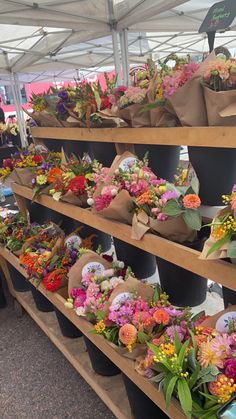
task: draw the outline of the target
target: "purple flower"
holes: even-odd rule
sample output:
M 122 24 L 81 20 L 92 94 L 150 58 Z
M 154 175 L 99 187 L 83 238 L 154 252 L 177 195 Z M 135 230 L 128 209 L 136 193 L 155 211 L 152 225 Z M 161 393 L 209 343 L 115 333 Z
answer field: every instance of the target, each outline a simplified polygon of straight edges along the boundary
M 180 317 L 184 314 L 183 313 L 181 310 L 174 309 L 176 308 L 167 308 L 169 307 L 165 308 L 165 311 L 172 317 Z
M 173 342 L 174 338 L 175 332 L 177 332 L 181 341 L 183 341 L 186 333 L 186 330 L 181 327 L 182 326 L 174 325 L 176 326 L 171 326 L 167 327 L 166 332 L 167 335 Z
M 58 93 L 58 97 L 60 97 L 63 101 L 67 101 L 69 97 L 67 91 L 65 90 L 63 90 Z
M 178 198 L 178 195 L 176 191 L 166 191 L 166 192 L 162 194 L 161 198 L 164 199 L 168 200 L 167 201 L 171 199 L 175 199 Z
M 232 190 L 232 192 L 236 192 L 236 184 L 234 184 Z
M 32 185 L 34 186 L 36 182 L 36 179 L 34 178 L 32 178 Z
M 58 102 L 60 103 L 57 103 L 56 108 L 57 112 L 61 115 L 63 116 L 67 114 L 67 110 L 65 108 L 63 103 L 62 102 Z

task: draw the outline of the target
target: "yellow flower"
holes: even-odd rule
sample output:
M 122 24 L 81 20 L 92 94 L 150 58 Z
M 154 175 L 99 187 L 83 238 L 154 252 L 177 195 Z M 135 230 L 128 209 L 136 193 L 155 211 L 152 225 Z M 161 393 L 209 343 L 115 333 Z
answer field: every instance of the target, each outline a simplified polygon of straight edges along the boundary
M 95 329 L 96 333 L 101 334 L 103 333 L 106 327 L 105 328 L 105 324 L 103 320 L 101 320 L 95 325 Z
M 167 190 L 166 185 L 160 185 L 159 188 L 158 188 L 161 194 L 165 192 L 166 192 L 166 188 Z
M 36 178 L 37 184 L 39 185 L 43 185 L 47 183 L 47 177 L 44 175 L 38 175 Z

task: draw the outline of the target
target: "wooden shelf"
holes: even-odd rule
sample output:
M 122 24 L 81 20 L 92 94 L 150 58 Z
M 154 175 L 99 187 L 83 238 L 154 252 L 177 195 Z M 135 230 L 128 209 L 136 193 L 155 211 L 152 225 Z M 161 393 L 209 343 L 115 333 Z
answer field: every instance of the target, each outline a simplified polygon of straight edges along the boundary
M 153 234 L 147 234 L 139 241 L 131 239 L 131 226 L 106 219 L 96 214 L 92 214 L 90 210 L 80 208 L 64 202 L 58 202 L 48 195 L 42 195 L 35 201 L 42 205 L 90 226 L 102 231 L 128 243 L 144 250 L 154 255 L 169 261 L 188 270 L 198 274 L 207 279 L 210 279 L 236 291 L 236 283 L 235 279 L 236 271 L 236 265 L 231 264 L 220 260 L 199 260 L 200 252 L 170 241 Z M 16 184 L 12 184 L 12 189 L 18 198 L 23 197 L 28 199 L 32 199 L 32 190 L 26 187 Z
M 101 336 L 97 335 L 91 333 L 92 325 L 85 319 L 77 316 L 74 310 L 70 310 L 65 307 L 65 299 L 63 296 L 64 293 L 62 289 L 61 295 L 58 293 L 51 293 L 44 289 L 44 288 L 41 284 L 37 289 L 55 306 L 85 335 L 114 363 L 119 367 L 121 371 L 127 375 L 147 396 L 171 418 L 176 419 L 184 419 L 185 415 L 180 408 L 178 403 L 174 398 L 167 412 L 163 394 L 157 390 L 159 389 L 145 378 L 137 373 L 134 368 L 134 361 L 131 360 L 121 355 Z M 17 269 L 27 278 L 26 271 L 20 266 L 19 259 L 5 248 L 0 248 L 0 257 L 12 264 Z M 14 292 L 14 295 L 20 303 L 19 298 L 20 293 Z M 93 387 L 96 392 L 98 393 L 97 389 Z M 114 377 L 110 377 L 111 382 Z M 109 408 L 111 408 L 108 403 L 107 404 Z M 120 418 L 123 416 L 118 416 L 116 417 Z M 60 344 L 60 338 L 58 344 Z M 83 375 L 85 379 L 87 378 Z
M 78 141 L 88 141 L 130 144 L 169 145 L 178 145 L 212 147 L 236 148 L 236 127 L 199 127 L 151 128 L 97 128 L 93 129 L 81 128 L 62 128 L 38 127 L 32 129 L 32 134 L 36 143 L 45 139 L 49 140 Z
M 22 293 L 15 292 L 15 297 L 17 300 L 54 344 L 62 353 L 78 372 L 93 389 L 118 419 L 131 419 L 131 413 L 127 397 L 121 375 L 109 377 L 100 376 L 93 371 L 85 345 L 82 336 L 81 338 L 73 339 L 66 338 L 62 335 L 56 318 L 55 313 L 43 313 L 37 310 L 30 292 Z M 119 403 L 121 399 L 123 403 Z

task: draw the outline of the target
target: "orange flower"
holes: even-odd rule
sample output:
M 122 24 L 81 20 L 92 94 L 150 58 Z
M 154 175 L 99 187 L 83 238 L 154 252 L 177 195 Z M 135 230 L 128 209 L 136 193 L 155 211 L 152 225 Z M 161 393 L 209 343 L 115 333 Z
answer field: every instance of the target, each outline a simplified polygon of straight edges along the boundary
M 137 333 L 137 329 L 131 324 L 126 324 L 122 326 L 119 331 L 119 338 L 121 342 L 125 345 L 133 345 L 136 341 Z
M 48 182 L 52 183 L 55 182 L 58 177 L 62 175 L 63 171 L 59 168 L 55 167 L 56 168 L 53 168 L 49 171 L 48 176 Z
M 169 315 L 165 310 L 160 308 L 161 309 L 157 309 L 153 314 L 153 317 L 157 324 L 159 324 L 168 325 L 170 320 L 170 316 Z
M 151 204 L 152 202 L 151 197 L 149 191 L 144 192 L 143 194 L 136 198 L 136 201 L 138 205 Z
M 194 194 L 187 194 L 183 199 L 183 204 L 185 208 L 193 209 L 197 209 L 201 204 L 201 201 L 198 195 Z

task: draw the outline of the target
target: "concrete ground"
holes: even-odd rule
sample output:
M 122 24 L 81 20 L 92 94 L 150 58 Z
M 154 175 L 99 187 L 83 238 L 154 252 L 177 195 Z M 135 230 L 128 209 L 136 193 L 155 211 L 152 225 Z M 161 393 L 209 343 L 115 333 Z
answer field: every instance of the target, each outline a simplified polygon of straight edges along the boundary
M 0 419 L 65 419 L 69 418 L 78 419 L 114 419 L 113 415 L 94 392 L 35 323 L 26 313 L 20 318 L 16 316 L 11 302 L 6 309 L 0 309 Z

